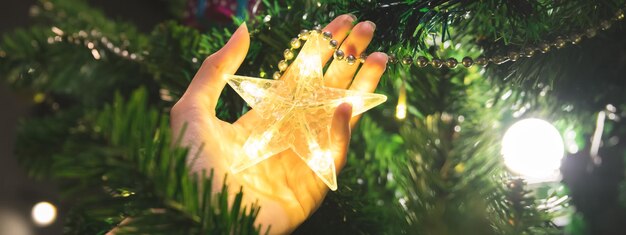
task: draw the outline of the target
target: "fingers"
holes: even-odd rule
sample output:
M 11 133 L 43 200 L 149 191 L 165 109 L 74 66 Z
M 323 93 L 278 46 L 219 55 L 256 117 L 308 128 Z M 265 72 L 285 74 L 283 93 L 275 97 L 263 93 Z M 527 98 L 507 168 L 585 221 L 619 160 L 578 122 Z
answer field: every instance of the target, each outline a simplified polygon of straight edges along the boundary
M 341 44 L 340 49 L 347 55 L 353 55 L 357 57 L 364 51 L 372 39 L 374 34 L 375 26 L 374 22 L 366 21 L 357 24 L 344 42 Z M 333 60 L 325 75 L 325 85 L 331 87 L 346 89 L 350 84 L 358 67 L 357 64 L 350 65 L 344 60 Z
M 189 99 L 200 102 L 203 107 L 208 107 L 209 110 L 214 113 L 215 106 L 222 91 L 226 83 L 223 75 L 230 74 L 234 74 L 243 61 L 247 53 L 249 47 L 250 41 L 248 30 L 246 25 L 242 24 L 235 32 L 225 46 L 215 53 L 205 59 L 201 67 L 194 77 L 189 87 L 179 102 Z
M 344 165 L 345 165 L 348 146 L 350 139 L 351 132 L 350 127 L 350 121 L 352 113 L 352 106 L 347 103 L 343 103 L 337 107 L 334 114 L 331 126 L 331 141 L 332 145 L 331 147 L 335 158 L 335 162 L 337 173 L 340 172 Z
M 379 82 L 381 77 L 385 70 L 388 58 L 386 54 L 379 52 L 375 52 L 368 56 L 365 62 L 357 74 L 349 89 L 364 92 L 374 92 Z M 351 126 L 355 125 L 360 117 L 360 115 L 355 117 L 351 121 Z
M 368 56 L 365 62 L 357 74 L 349 89 L 358 91 L 367 92 L 373 92 L 376 88 L 384 71 L 385 71 L 388 58 L 386 54 L 381 52 L 375 52 Z
M 335 40 L 340 44 L 345 39 L 349 32 L 352 28 L 352 24 L 357 18 L 353 15 L 349 14 L 345 14 L 337 17 L 322 30 L 324 32 L 330 32 Z M 322 59 L 322 64 L 325 64 L 331 57 L 333 53 L 333 49 L 327 47 L 323 47 L 321 55 Z

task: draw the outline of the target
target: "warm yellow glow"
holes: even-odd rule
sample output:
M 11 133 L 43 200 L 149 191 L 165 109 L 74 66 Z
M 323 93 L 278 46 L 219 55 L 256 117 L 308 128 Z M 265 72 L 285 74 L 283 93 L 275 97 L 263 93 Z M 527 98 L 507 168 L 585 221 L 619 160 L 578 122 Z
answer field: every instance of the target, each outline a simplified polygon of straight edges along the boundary
M 334 159 L 329 149 L 331 145 L 329 128 L 336 108 L 341 103 L 350 103 L 353 107 L 352 115 L 356 116 L 380 104 L 387 99 L 384 95 L 341 89 L 331 88 L 323 86 L 323 74 L 321 57 L 320 53 L 327 45 L 318 33 L 313 33 L 294 61 L 287 69 L 280 80 L 272 80 L 232 75 L 226 75 L 227 82 L 259 115 L 261 119 L 244 144 L 244 156 L 235 156 L 231 168 L 233 172 L 237 173 L 287 149 L 292 149 L 331 190 L 337 189 Z
M 248 158 L 239 158 L 235 161 L 231 167 L 233 172 L 237 173 L 269 157 L 272 153 L 268 154 L 263 152 L 266 145 L 272 140 L 273 134 L 271 131 L 267 131 L 256 137 L 250 137 L 243 147 L 245 153 Z
M 54 26 L 51 28 L 52 32 L 53 32 L 58 35 L 61 36 L 65 33 L 60 29 L 57 27 Z
M 101 59 L 101 56 L 99 52 L 97 51 L 99 50 L 93 49 L 91 51 L 93 57 L 95 57 L 93 58 L 97 60 Z
M 312 153 L 313 157 L 308 161 L 309 166 L 315 171 L 325 171 L 329 169 L 331 163 L 332 157 L 329 150 L 324 151 L 322 150 L 316 150 L 318 151 Z
M 52 224 L 56 218 L 56 207 L 52 204 L 48 202 L 39 202 L 32 208 L 31 215 L 34 222 L 39 226 L 46 226 Z
M 402 84 L 402 86 L 400 88 L 398 103 L 396 107 L 396 118 L 400 120 L 402 120 L 406 118 L 407 111 L 406 100 L 406 89 L 404 84 Z
M 365 105 L 364 101 L 362 97 L 354 96 L 349 96 L 351 97 L 346 97 L 345 102 L 349 103 L 351 104 L 353 109 L 355 109 L 359 110 L 363 109 L 364 105 Z
M 406 118 L 406 105 L 402 104 L 398 104 L 396 107 L 396 118 L 402 120 Z
M 561 162 L 564 152 L 564 145 L 561 137 L 557 129 L 549 123 L 540 119 L 531 118 L 519 121 L 510 127 L 506 132 L 502 141 L 502 152 L 506 166 L 513 172 L 521 175 L 531 181 L 549 181 L 558 178 Z
M 248 93 L 256 97 L 261 97 L 265 95 L 263 90 L 252 83 L 247 81 L 243 81 L 240 85 L 243 90 Z

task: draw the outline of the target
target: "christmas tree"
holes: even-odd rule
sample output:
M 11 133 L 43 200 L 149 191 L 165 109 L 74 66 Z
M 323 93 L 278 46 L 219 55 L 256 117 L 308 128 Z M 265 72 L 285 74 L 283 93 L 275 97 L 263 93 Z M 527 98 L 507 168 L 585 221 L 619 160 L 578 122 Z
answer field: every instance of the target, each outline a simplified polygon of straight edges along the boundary
M 370 52 L 386 52 L 387 66 L 375 93 L 387 95 L 386 102 L 364 114 L 352 130 L 347 162 L 336 178 L 337 190 L 329 192 L 319 208 L 293 233 L 309 234 L 626 234 L 626 143 L 626 128 L 620 121 L 625 113 L 626 36 L 624 21 L 624 0 L 516 1 L 371 1 L 220 1 L 186 0 L 166 1 L 172 20 L 160 23 L 149 33 L 143 33 L 133 24 L 107 18 L 96 8 L 78 0 L 42 0 L 29 11 L 37 23 L 4 35 L 0 42 L 0 72 L 2 80 L 13 88 L 32 95 L 34 113 L 19 124 L 15 154 L 32 177 L 54 179 L 65 203 L 64 232 L 70 234 L 104 234 L 114 229 L 117 234 L 270 234 L 275 230 L 255 223 L 264 206 L 245 202 L 246 189 L 230 188 L 222 179 L 234 176 L 211 170 L 195 171 L 187 164 L 195 151 L 182 147 L 180 133 L 170 131 L 170 113 L 207 57 L 222 48 L 238 27 L 245 23 L 250 33 L 250 48 L 236 74 L 274 81 L 289 75 L 288 66 L 295 66 L 306 40 L 315 37 L 332 48 L 334 60 L 362 67 Z M 334 19 L 348 14 L 359 22 L 371 21 L 377 29 L 365 53 L 352 54 L 322 28 Z M 215 106 L 215 116 L 231 124 L 255 105 L 241 98 L 235 85 L 225 88 Z

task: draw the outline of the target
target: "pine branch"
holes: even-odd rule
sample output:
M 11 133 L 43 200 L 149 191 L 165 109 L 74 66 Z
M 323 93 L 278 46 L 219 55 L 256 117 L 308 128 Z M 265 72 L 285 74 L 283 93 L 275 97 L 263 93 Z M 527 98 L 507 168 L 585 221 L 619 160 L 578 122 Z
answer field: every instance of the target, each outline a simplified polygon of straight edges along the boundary
M 117 89 L 127 94 L 141 84 L 150 87 L 150 79 L 131 58 L 131 53 L 135 53 L 145 46 L 145 37 L 139 35 L 132 26 L 107 20 L 102 14 L 74 1 L 42 1 L 39 14 L 36 20 L 44 22 L 25 30 L 19 29 L 12 33 L 5 35 L 0 45 L 3 56 L 0 71 L 3 75 L 3 79 L 20 89 L 27 88 L 43 94 L 48 104 L 56 104 L 56 109 L 62 109 L 76 105 L 83 105 L 87 107 L 97 107 L 112 99 L 111 94 Z M 65 19 L 72 16 L 72 20 Z M 126 58 L 121 55 L 126 54 Z
M 206 35 L 172 22 L 158 26 L 150 36 L 138 34 L 131 26 L 113 22 L 81 3 L 69 0 L 57 0 L 50 9 L 42 0 L 39 26 L 9 34 L 0 45 L 0 73 L 17 87 L 33 88 L 46 94 L 42 107 L 45 119 L 27 121 L 22 127 L 18 154 L 36 172 L 62 179 L 65 195 L 81 195 L 69 224 L 76 234 L 94 234 L 111 228 L 127 216 L 133 217 L 128 232 L 179 233 L 222 232 L 227 231 L 256 232 L 252 222 L 259 208 L 252 206 L 242 215 L 233 212 L 240 210 L 219 202 L 226 196 L 207 194 L 207 181 L 186 174 L 183 151 L 170 148 L 166 117 L 155 111 L 169 106 L 181 95 L 204 58 L 222 46 L 232 30 L 212 27 Z M 319 210 L 328 212 L 333 203 L 346 231 L 355 233 L 411 231 L 442 232 L 471 227 L 473 222 L 492 233 L 516 231 L 508 222 L 507 212 L 512 208 L 506 201 L 501 180 L 486 177 L 494 172 L 497 151 L 488 148 L 488 143 L 500 134 L 488 125 L 496 121 L 507 122 L 511 115 L 510 105 L 524 106 L 535 99 L 516 90 L 508 101 L 500 98 L 507 89 L 495 89 L 478 74 L 479 70 L 445 70 L 408 68 L 397 65 L 389 68 L 379 92 L 391 95 L 391 101 L 364 120 L 353 142 L 349 163 L 340 179 L 340 193 L 328 195 L 330 201 Z M 433 57 L 478 55 L 482 48 L 491 53 L 502 50 L 502 45 L 522 46 L 593 23 L 616 8 L 622 1 L 445 1 L 353 2 L 329 0 L 318 6 L 314 1 L 304 1 L 300 4 L 265 1 L 265 13 L 248 20 L 253 38 L 250 53 L 238 74 L 270 76 L 289 41 L 300 29 L 326 23 L 340 13 L 353 12 L 362 20 L 370 19 L 377 23 L 379 30 L 371 48 L 395 53 L 398 58 L 418 54 Z M 552 74 L 540 83 L 551 85 L 560 78 L 553 74 L 566 68 L 550 66 L 560 61 L 555 57 L 545 68 L 536 65 L 545 62 L 540 56 L 537 61 L 511 64 L 512 73 L 506 81 L 539 81 L 539 75 Z M 407 83 L 409 98 L 409 113 L 417 118 L 400 136 L 396 134 L 403 124 L 391 121 L 398 87 L 404 79 Z M 219 103 L 218 113 L 221 118 L 231 121 L 247 109 L 233 91 L 227 90 Z M 136 95 L 127 103 L 118 97 L 115 105 L 100 109 L 113 98 L 113 91 L 129 94 L 141 85 L 148 86 L 148 95 Z M 465 117 L 461 137 L 453 134 L 454 123 L 438 121 L 446 113 L 456 118 Z M 97 61 L 84 41 L 77 45 L 69 40 L 83 37 L 95 44 L 102 57 Z M 143 60 L 131 60 L 114 52 L 114 46 L 137 53 Z M 531 220 L 521 227 L 550 230 L 539 225 L 540 221 Z M 402 214 L 394 215 L 399 197 L 405 202 Z M 388 226 L 388 221 L 402 223 L 408 214 L 409 222 L 397 228 Z M 61 37 L 51 30 L 52 25 L 62 30 L 65 34 Z M 534 208 L 524 208 L 520 216 L 533 212 Z M 411 148 L 410 154 L 403 153 L 403 143 Z M 436 140 L 447 141 L 445 146 L 435 146 Z M 417 152 L 423 157 L 419 162 L 412 158 Z M 379 144 L 380 139 L 391 139 L 391 143 Z M 457 210 L 443 213 L 432 208 Z M 115 45 L 110 49 L 102 38 Z M 442 45 L 450 38 L 452 47 Z M 463 201 L 478 202 L 467 207 Z M 402 169 L 409 161 L 412 168 Z M 580 66 L 573 60 L 569 65 Z M 44 167 L 52 165 L 51 172 Z
M 403 139 L 397 134 L 389 133 L 385 130 L 369 116 L 364 116 L 358 125 L 357 129 L 352 136 L 348 162 L 337 179 L 340 183 L 338 191 L 329 194 L 318 211 L 294 232 L 294 234 L 394 234 L 398 234 L 404 231 L 403 223 L 404 215 L 398 212 L 399 204 L 397 195 L 402 191 L 395 178 L 399 175 L 406 164 L 403 148 Z M 380 136 L 388 136 L 387 140 L 382 145 Z
M 103 110 L 92 112 L 83 120 L 87 131 L 92 140 L 79 146 L 73 146 L 71 142 L 66 144 L 62 152 L 55 154 L 52 176 L 64 184 L 63 190 L 67 197 L 76 198 L 72 204 L 77 211 L 68 224 L 74 226 L 68 229 L 77 234 L 96 230 L 90 224 L 100 224 L 97 228 L 106 230 L 119 223 L 122 218 L 131 217 L 130 222 L 121 224 L 120 234 L 143 232 L 162 234 L 213 234 L 217 233 L 258 234 L 260 227 L 254 227 L 254 221 L 259 210 L 258 205 L 241 205 L 242 191 L 235 195 L 233 204 L 228 203 L 227 185 L 223 185 L 221 192 L 212 192 L 212 174 L 191 175 L 186 161 L 187 153 L 186 149 L 171 147 L 173 139 L 169 130 L 169 121 L 167 117 L 147 105 L 147 96 L 145 88 L 133 93 L 126 103 L 121 96 L 117 95 L 113 104 L 105 106 Z M 88 213 L 80 215 L 80 210 Z

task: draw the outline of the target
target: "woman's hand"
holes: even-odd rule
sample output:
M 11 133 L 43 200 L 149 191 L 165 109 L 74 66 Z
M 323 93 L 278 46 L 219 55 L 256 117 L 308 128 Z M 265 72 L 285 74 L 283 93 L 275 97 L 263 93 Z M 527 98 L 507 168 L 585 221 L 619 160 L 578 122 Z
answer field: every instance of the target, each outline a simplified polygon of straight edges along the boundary
M 271 225 L 270 233 L 279 234 L 291 232 L 313 213 L 320 205 L 329 189 L 297 155 L 288 149 L 237 174 L 229 172 L 232 156 L 242 153 L 241 149 L 259 117 L 255 110 L 251 110 L 234 123 L 228 123 L 218 119 L 215 115 L 215 107 L 221 92 L 226 83 L 224 74 L 234 74 L 244 59 L 248 50 L 250 41 L 247 28 L 244 23 L 233 35 L 229 41 L 222 49 L 208 57 L 204 62 L 184 94 L 171 110 L 171 125 L 175 137 L 187 124 L 182 141 L 183 145 L 190 148 L 190 157 L 196 157 L 188 160 L 194 172 L 214 170 L 215 182 L 222 182 L 225 174 L 229 175 L 226 182 L 233 196 L 242 186 L 244 193 L 243 204 L 258 202 L 261 207 L 257 222 L 265 226 Z M 386 66 L 387 56 L 382 53 L 372 53 L 357 73 L 357 65 L 350 66 L 344 61 L 332 61 L 325 75 L 325 86 L 369 92 L 374 91 Z M 349 15 L 342 15 L 335 19 L 322 30 L 332 32 L 334 39 L 341 43 L 341 49 L 348 54 L 357 56 L 363 53 L 373 36 L 375 25 L 370 22 L 361 22 L 352 27 L 356 17 Z M 351 118 L 351 106 L 343 103 L 335 111 L 331 126 L 332 152 L 338 173 L 345 163 L 350 136 L 351 125 L 355 124 L 359 117 Z M 329 48 L 321 48 L 323 63 L 332 57 L 333 50 Z M 218 183 L 213 185 L 216 192 L 222 188 Z

